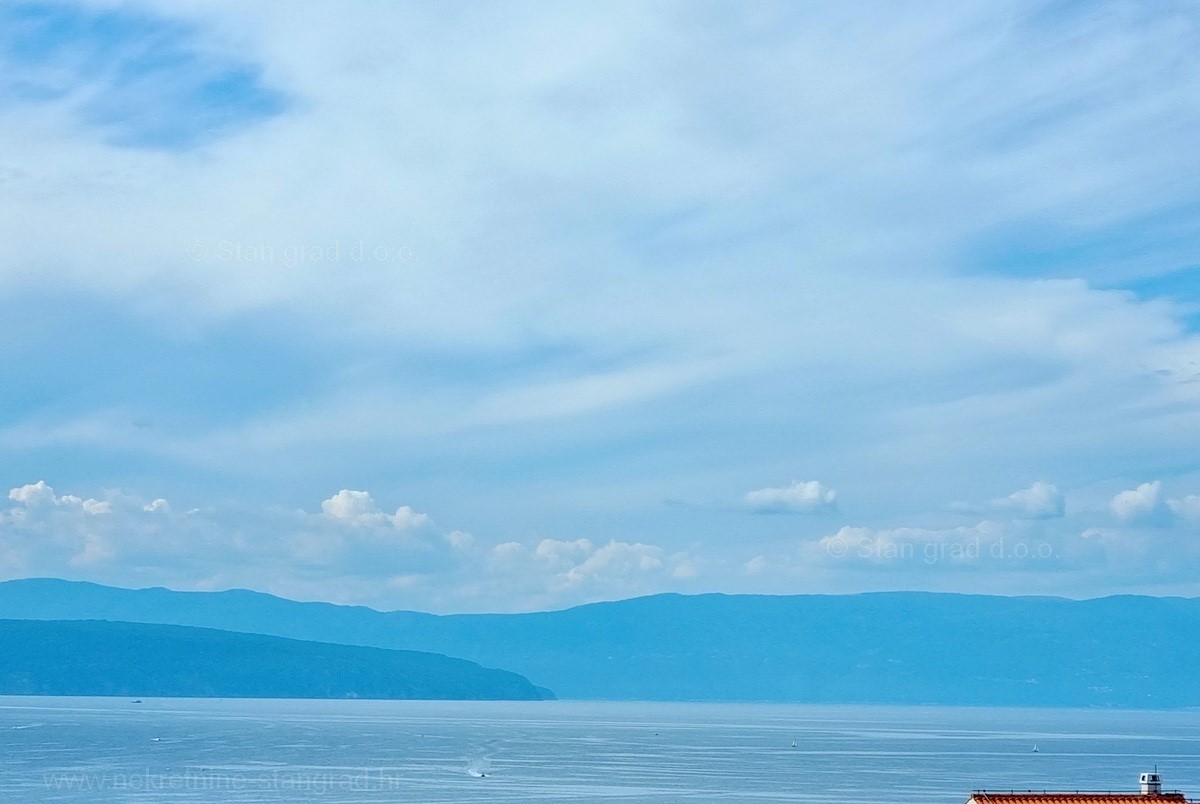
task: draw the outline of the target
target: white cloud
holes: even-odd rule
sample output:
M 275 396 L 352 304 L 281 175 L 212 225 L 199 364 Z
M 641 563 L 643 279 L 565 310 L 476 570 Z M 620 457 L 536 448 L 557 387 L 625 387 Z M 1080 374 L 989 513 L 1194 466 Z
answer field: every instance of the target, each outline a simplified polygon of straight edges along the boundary
M 467 532 L 459 530 L 455 530 L 446 534 L 444 537 L 448 544 L 456 550 L 467 550 L 472 548 L 475 544 L 475 539 L 473 535 Z
M 1177 516 L 1184 519 L 1193 520 L 1200 520 L 1200 495 L 1188 495 L 1182 498 L 1168 500 L 1167 504 L 1171 511 Z
M 676 564 L 671 573 L 672 577 L 679 580 L 692 580 L 700 577 L 700 569 L 695 562 L 689 559 L 682 559 Z
M 571 540 L 543 539 L 531 548 L 516 542 L 503 543 L 493 547 L 478 570 L 491 588 L 525 589 L 534 601 L 548 601 L 542 605 L 554 605 L 554 601 L 572 599 L 578 602 L 636 596 L 669 588 L 690 589 L 700 574 L 700 561 L 696 555 L 681 551 L 672 552 L 659 545 L 618 540 L 598 544 L 586 538 Z
M 343 489 L 330 498 L 322 502 L 322 510 L 327 517 L 359 526 L 376 526 L 389 525 L 399 530 L 407 530 L 422 527 L 428 524 L 430 520 L 427 514 L 415 512 L 409 505 L 402 506 L 393 514 L 387 514 L 382 511 L 368 492 L 364 491 Z
M 107 514 L 112 512 L 112 503 L 109 501 L 100 501 L 91 499 L 82 500 L 80 504 L 84 511 L 89 514 L 96 515 Z
M 348 520 L 356 520 L 362 517 L 375 516 L 379 515 L 380 511 L 368 492 L 343 489 L 332 497 L 322 502 L 322 510 L 326 515 L 337 519 Z
M 831 509 L 836 505 L 837 492 L 816 481 L 801 482 L 797 481 L 786 487 L 758 489 L 745 494 L 743 499 L 746 506 L 753 511 L 766 513 L 779 512 L 798 512 L 807 513 Z
M 1008 511 L 1017 517 L 1035 519 L 1062 517 L 1065 511 L 1065 498 L 1055 485 L 1042 481 L 1036 481 L 1028 488 L 1019 490 L 1007 496 L 993 501 L 992 508 Z
M 559 576 L 565 585 L 573 587 L 595 582 L 605 577 L 614 575 L 623 580 L 632 575 L 660 569 L 663 565 L 663 551 L 659 547 L 638 543 L 630 543 L 613 541 L 592 551 L 584 560 Z
M 572 566 L 584 560 L 596 550 L 593 544 L 589 539 L 580 539 L 572 541 L 565 541 L 550 539 L 544 539 L 539 542 L 534 552 L 537 557 L 547 561 L 554 565 L 565 565 Z
M 1080 535 L 1081 539 L 1086 540 L 1094 540 L 1103 543 L 1113 543 L 1119 540 L 1121 537 L 1118 531 L 1108 528 L 1102 528 L 1092 527 L 1084 530 Z
M 56 496 L 53 488 L 44 481 L 38 482 L 9 490 L 9 499 L 20 503 L 27 508 L 32 509 L 47 505 L 77 507 L 91 515 L 101 515 L 111 513 L 113 504 L 109 500 L 84 499 L 74 495 L 69 495 Z
M 415 534 L 429 519 L 405 507 L 392 516 L 376 511 L 371 500 L 354 494 L 334 495 L 320 515 L 272 507 L 223 509 L 197 508 L 176 516 L 160 497 L 150 500 L 114 492 L 105 500 L 84 499 L 74 495 L 55 496 L 49 486 L 35 484 L 14 490 L 15 508 L 0 514 L 0 552 L 13 573 L 84 578 L 123 585 L 167 584 L 182 588 L 221 588 L 225 585 L 258 588 L 297 596 L 344 600 L 352 594 L 383 600 L 385 590 L 405 586 L 427 590 L 430 577 L 451 574 L 463 561 L 455 553 L 471 554 L 471 537 L 460 531 L 441 536 Z
M 9 499 L 18 505 L 5 512 L 0 512 L 0 552 L 8 556 L 25 573 L 56 575 L 72 575 L 80 571 L 102 568 L 117 558 L 122 544 L 138 540 L 138 524 L 125 516 L 141 507 L 116 492 L 109 493 L 104 501 L 71 494 L 58 495 L 44 480 L 10 490 Z
M 492 553 L 495 558 L 506 562 L 511 560 L 526 553 L 527 551 L 526 547 L 519 542 L 509 541 L 495 545 L 492 549 Z
M 417 512 L 409 506 L 405 505 L 398 508 L 394 514 L 389 517 L 391 524 L 398 529 L 409 529 L 421 527 L 429 523 L 430 519 L 427 514 Z
M 1138 485 L 1135 489 L 1125 490 L 1118 493 L 1110 500 L 1109 507 L 1113 514 L 1123 522 L 1133 522 L 1152 518 L 1161 511 L 1160 499 L 1161 481 L 1153 481 Z
M 13 501 L 19 502 L 28 507 L 44 504 L 53 504 L 58 501 L 53 489 L 44 480 L 36 483 L 27 485 L 9 490 L 8 498 Z

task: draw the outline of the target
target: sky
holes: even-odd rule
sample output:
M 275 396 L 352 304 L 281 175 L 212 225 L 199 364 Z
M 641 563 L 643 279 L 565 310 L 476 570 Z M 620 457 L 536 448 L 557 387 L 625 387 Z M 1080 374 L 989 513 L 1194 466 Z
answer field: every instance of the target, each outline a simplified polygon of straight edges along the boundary
M 904 589 L 1084 597 L 1121 593 L 1200 595 L 1200 13 L 1194 2 L 987 2 L 490 4 L 17 0 L 0 5 L 0 579 L 51 575 L 131 587 L 250 588 L 296 598 L 440 612 L 537 610 L 667 591 L 792 594 Z

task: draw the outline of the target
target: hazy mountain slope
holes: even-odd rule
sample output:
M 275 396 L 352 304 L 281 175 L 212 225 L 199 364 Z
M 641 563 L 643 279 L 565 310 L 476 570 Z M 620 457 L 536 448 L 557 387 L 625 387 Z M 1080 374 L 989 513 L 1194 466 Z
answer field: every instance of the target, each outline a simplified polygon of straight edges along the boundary
M 83 621 L 0 620 L 0 694 L 171 696 L 528 700 L 549 695 L 515 673 L 484 668 L 474 663 L 435 654 L 313 642 L 203 628 L 89 620 Z

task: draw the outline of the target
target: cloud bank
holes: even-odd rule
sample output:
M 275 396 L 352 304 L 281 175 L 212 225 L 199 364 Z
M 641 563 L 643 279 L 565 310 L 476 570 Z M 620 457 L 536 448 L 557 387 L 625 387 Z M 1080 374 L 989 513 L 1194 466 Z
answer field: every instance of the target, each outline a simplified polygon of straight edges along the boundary
M 140 583 L 283 585 L 304 596 L 504 608 L 655 590 L 803 591 L 914 587 L 1052 593 L 1143 589 L 1147 574 L 1187 566 L 1200 479 L 1200 350 L 1197 279 L 1200 99 L 1199 9 L 1182 4 L 866 3 L 853 16 L 831 3 L 528 5 L 461 12 L 412 4 L 108 2 L 30 2 L 0 10 L 0 278 L 3 488 L 45 477 L 79 496 L 34 487 L 9 500 L 1 558 L 10 572 L 73 572 Z M 845 527 L 877 547 L 1015 539 L 1054 546 L 1057 563 L 957 561 L 830 560 L 820 542 Z M 536 554 L 545 539 L 579 546 L 571 559 Z M 511 542 L 525 558 L 502 572 L 495 549 Z M 709 507 L 663 505 L 677 499 L 722 501 Z

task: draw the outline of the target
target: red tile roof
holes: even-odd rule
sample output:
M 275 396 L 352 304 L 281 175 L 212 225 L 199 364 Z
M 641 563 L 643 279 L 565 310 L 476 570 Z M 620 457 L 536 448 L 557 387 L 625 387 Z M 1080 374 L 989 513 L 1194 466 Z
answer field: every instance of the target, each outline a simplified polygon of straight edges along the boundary
M 975 791 L 967 804 L 1187 804 L 1187 798 L 1180 792 L 1171 792 L 1158 794 L 1087 792 Z

